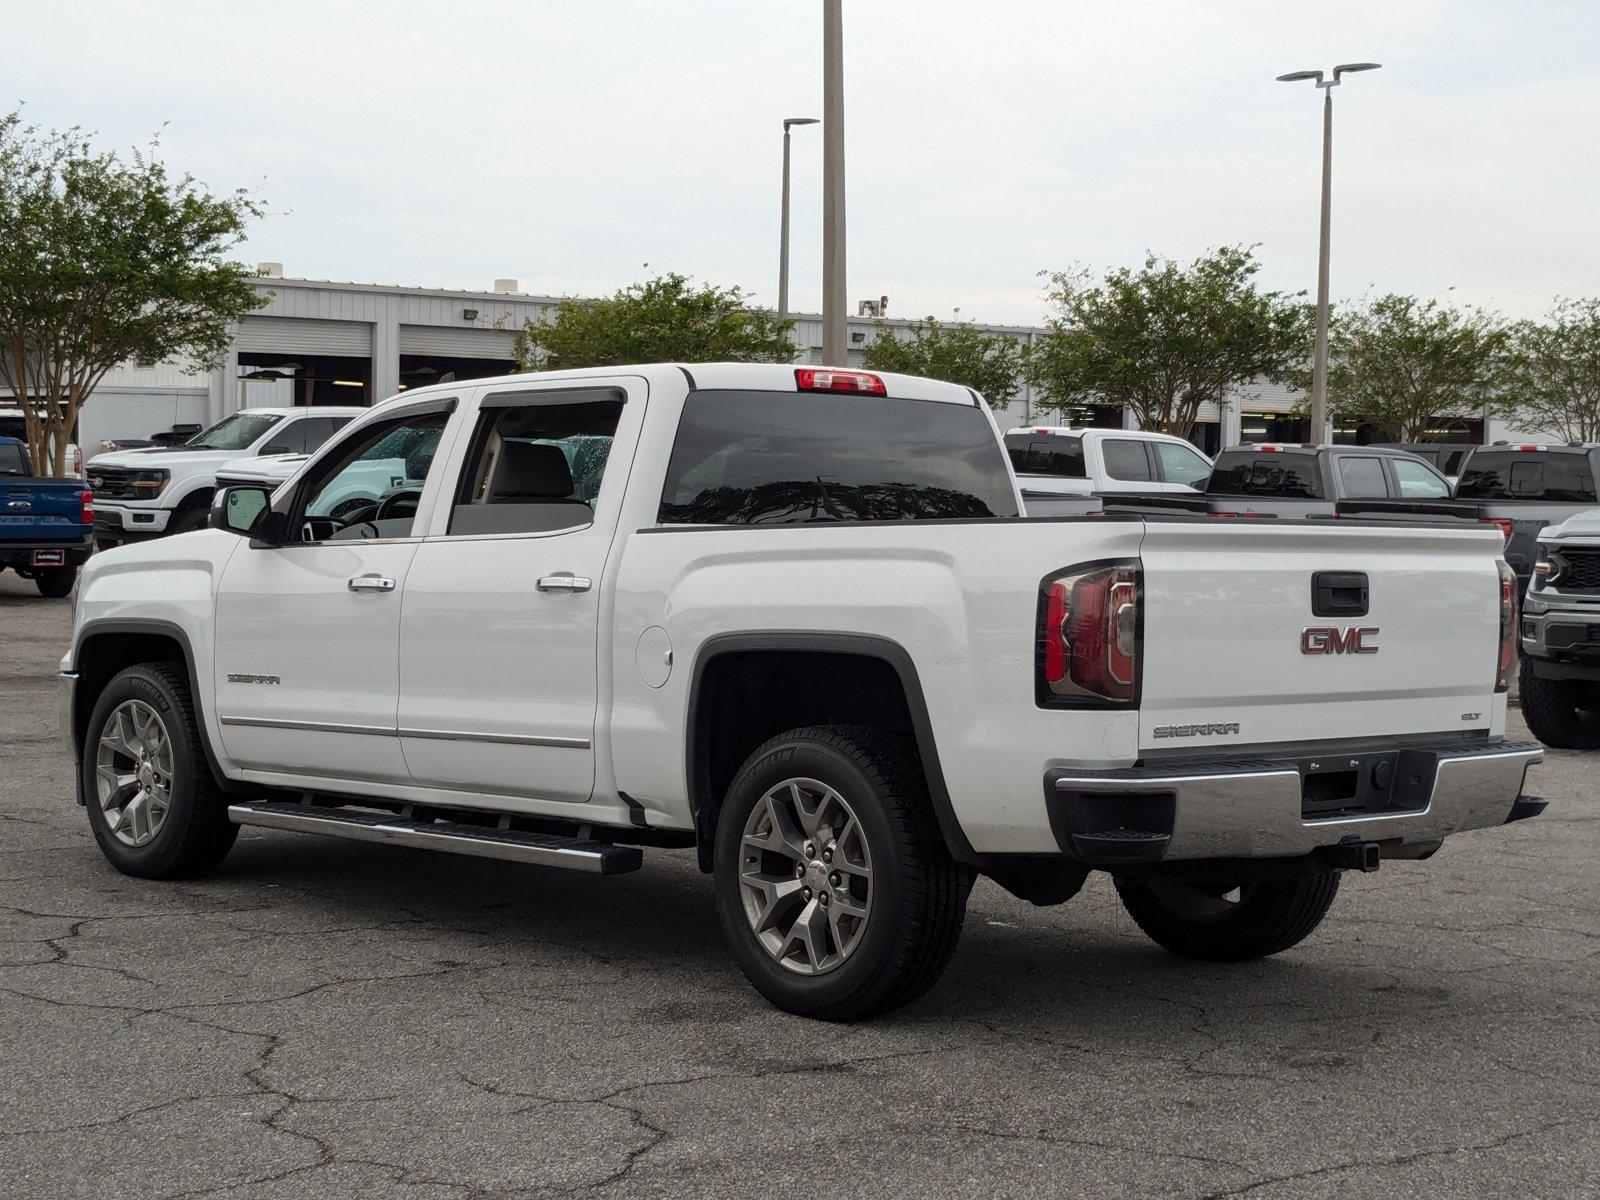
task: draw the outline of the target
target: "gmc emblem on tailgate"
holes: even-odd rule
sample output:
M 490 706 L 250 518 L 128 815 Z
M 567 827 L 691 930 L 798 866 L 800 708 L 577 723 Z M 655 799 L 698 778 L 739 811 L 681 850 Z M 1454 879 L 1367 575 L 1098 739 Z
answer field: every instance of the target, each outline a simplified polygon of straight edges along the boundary
M 1378 627 L 1307 627 L 1302 630 L 1300 641 L 1301 653 L 1307 655 L 1330 654 L 1376 654 L 1380 648 L 1373 643 L 1380 631 Z

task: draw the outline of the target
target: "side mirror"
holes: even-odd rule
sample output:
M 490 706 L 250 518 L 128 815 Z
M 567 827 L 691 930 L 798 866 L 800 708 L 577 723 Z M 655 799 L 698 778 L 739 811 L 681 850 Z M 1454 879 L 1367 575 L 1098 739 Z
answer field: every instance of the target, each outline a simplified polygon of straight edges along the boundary
M 268 488 L 251 485 L 240 485 L 221 488 L 214 496 L 208 517 L 208 527 L 248 537 L 264 523 L 263 516 L 269 512 L 272 493 Z
M 288 454 L 294 452 L 288 444 L 283 442 L 273 442 L 263 447 L 258 453 L 259 456 L 268 456 Z

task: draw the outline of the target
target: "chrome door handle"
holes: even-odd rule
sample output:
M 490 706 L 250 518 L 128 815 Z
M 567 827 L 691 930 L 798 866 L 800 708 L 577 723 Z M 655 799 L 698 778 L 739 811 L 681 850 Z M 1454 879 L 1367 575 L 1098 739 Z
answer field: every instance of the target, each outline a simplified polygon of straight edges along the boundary
M 394 591 L 397 586 L 396 581 L 392 578 L 369 574 L 350 578 L 347 582 L 347 589 L 352 592 L 381 592 L 385 593 Z
M 572 592 L 585 592 L 592 588 L 592 581 L 589 577 L 578 576 L 568 572 L 558 572 L 538 578 L 536 589 L 541 592 L 563 591 Z

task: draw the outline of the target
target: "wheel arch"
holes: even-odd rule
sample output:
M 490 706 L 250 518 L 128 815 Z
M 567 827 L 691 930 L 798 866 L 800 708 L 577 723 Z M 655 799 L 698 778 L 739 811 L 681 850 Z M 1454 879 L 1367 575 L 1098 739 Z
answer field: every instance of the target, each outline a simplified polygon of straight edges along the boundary
M 777 732 L 810 724 L 869 724 L 902 734 L 911 742 L 922 766 L 935 816 L 949 852 L 958 861 L 974 864 L 979 860 L 956 817 L 940 762 L 921 682 L 911 655 L 900 644 L 877 635 L 777 630 L 728 633 L 707 638 L 697 653 L 690 681 L 686 724 L 685 773 L 701 870 L 710 873 L 716 820 L 727 784 L 751 751 Z M 835 689 L 840 682 L 850 685 L 851 695 L 843 699 Z M 752 686 L 753 673 L 769 678 Z
M 187 677 L 206 761 L 218 786 L 231 793 L 240 789 L 223 774 L 210 739 L 205 718 L 205 693 L 201 687 L 192 644 L 185 630 L 175 622 L 151 618 L 107 618 L 85 622 L 74 641 L 72 661 L 77 680 L 73 687 L 72 732 L 75 757 L 81 759 L 90 718 L 101 693 L 116 675 L 127 668 L 149 662 L 164 662 L 179 666 Z

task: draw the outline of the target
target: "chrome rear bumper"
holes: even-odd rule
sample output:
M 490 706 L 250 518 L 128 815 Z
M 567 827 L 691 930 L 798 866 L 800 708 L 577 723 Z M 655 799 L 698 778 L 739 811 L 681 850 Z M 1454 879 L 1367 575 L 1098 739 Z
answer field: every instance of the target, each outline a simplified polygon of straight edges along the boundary
M 1302 857 L 1347 842 L 1426 843 L 1466 830 L 1497 826 L 1511 819 L 1522 793 L 1526 768 L 1543 760 L 1543 747 L 1534 742 L 1504 741 L 1380 750 L 1343 749 L 1308 758 L 1170 762 L 1103 772 L 1056 769 L 1045 775 L 1046 800 L 1057 840 L 1065 854 L 1094 863 L 1145 862 L 1185 859 Z M 1309 782 L 1317 774 L 1370 773 L 1384 761 L 1390 762 L 1390 784 L 1378 794 L 1363 781 L 1362 796 L 1346 805 L 1317 796 Z

